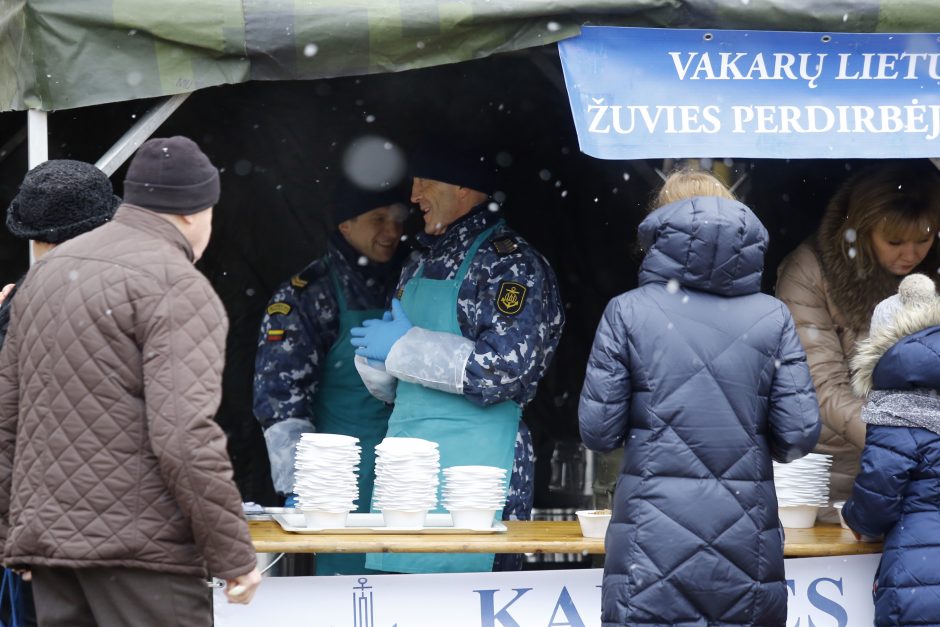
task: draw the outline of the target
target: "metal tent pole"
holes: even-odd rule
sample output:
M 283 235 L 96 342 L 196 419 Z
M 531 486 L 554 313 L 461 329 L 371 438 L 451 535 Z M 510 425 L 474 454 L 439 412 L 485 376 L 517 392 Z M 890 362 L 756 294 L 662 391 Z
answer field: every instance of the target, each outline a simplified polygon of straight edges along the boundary
M 48 160 L 48 125 L 47 112 L 29 109 L 27 113 L 28 143 L 28 169 L 32 169 L 38 165 Z M 29 262 L 31 266 L 35 261 L 32 239 L 28 243 L 29 253 Z
M 136 122 L 94 165 L 110 177 L 134 152 L 143 142 L 147 140 L 166 119 L 189 97 L 190 93 L 171 95 L 153 107 Z

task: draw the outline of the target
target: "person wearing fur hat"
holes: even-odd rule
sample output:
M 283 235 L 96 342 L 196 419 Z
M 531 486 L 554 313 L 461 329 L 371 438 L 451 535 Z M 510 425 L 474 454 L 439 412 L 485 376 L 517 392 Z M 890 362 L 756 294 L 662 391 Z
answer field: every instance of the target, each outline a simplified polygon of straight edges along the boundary
M 63 159 L 46 161 L 29 171 L 25 176 L 19 190 L 7 210 L 6 226 L 14 236 L 24 240 L 32 240 L 33 259 L 38 259 L 58 244 L 95 228 L 110 220 L 121 201 L 112 191 L 112 186 L 107 176 L 91 164 L 74 160 Z M 12 295 L 22 279 L 16 283 L 6 286 L 0 295 L 0 343 L 2 345 L 9 323 L 9 310 Z
M 857 536 L 886 537 L 874 589 L 876 626 L 913 625 L 940 625 L 940 495 L 940 317 L 940 302 L 931 279 L 921 274 L 911 274 L 901 282 L 898 293 L 876 306 L 869 338 L 861 343 L 852 361 L 854 389 L 859 396 L 868 397 L 861 414 L 866 427 L 866 439 L 861 459 L 861 470 L 855 480 L 851 496 L 843 508 L 843 516 Z
M 6 222 L 8 230 L 18 238 L 31 241 L 33 258 L 38 260 L 58 244 L 91 230 L 110 220 L 121 201 L 112 191 L 112 186 L 107 176 L 93 165 L 80 161 L 61 159 L 46 161 L 27 172 L 17 194 L 8 208 Z M 37 624 L 30 581 L 19 583 L 19 577 L 5 569 L 3 576 L 14 590 L 19 590 L 21 600 L 16 609 L 18 624 L 29 626 Z M 22 283 L 22 276 L 15 284 L 9 284 L 0 291 L 0 347 L 4 342 L 10 321 L 10 308 L 13 295 Z M 0 620 L 5 624 L 12 624 L 12 609 L 7 604 L 7 594 L 0 601 Z
M 362 450 L 358 479 L 359 488 L 358 511 L 369 512 L 374 482 L 374 448 L 385 437 L 391 406 L 369 394 L 354 365 L 354 350 L 349 341 L 350 330 L 368 318 L 382 315 L 398 278 L 402 259 L 398 252 L 407 211 L 405 193 L 395 188 L 370 192 L 344 180 L 334 198 L 333 217 L 338 228 L 331 234 L 327 252 L 280 286 L 271 297 L 261 325 L 253 386 L 253 410 L 264 431 L 274 486 L 290 508 L 298 504 L 294 489 L 294 466 L 296 446 L 304 432 L 335 433 L 357 437 Z M 365 554 L 320 554 L 316 561 L 317 575 L 365 574 Z
M 824 214 L 818 232 L 789 255 L 779 266 L 776 295 L 789 306 L 806 352 L 818 396 L 823 427 L 816 452 L 833 455 L 829 492 L 834 500 L 848 499 L 865 440 L 865 426 L 861 419 L 863 399 L 852 391 L 850 360 L 859 341 L 867 337 L 873 312 L 878 303 L 896 292 L 901 278 L 916 270 L 935 277 L 940 264 L 940 247 L 937 236 L 940 225 L 940 174 L 928 160 L 894 162 L 870 166 L 850 177 L 833 196 Z M 821 508 L 819 519 L 838 523 L 838 515 L 830 508 Z
M 57 246 L 32 265 L 12 306 L 10 328 L 0 355 L 0 542 L 5 566 L 31 572 L 40 625 L 130 624 L 195 626 L 212 624 L 211 592 L 204 583 L 208 573 L 227 581 L 225 593 L 231 603 L 249 603 L 261 579 L 223 433 L 213 419 L 220 402 L 227 322 L 225 309 L 206 278 L 193 265 L 209 244 L 213 208 L 220 196 L 219 172 L 194 142 L 180 136 L 147 140 L 131 160 L 124 183 L 124 201 L 107 224 Z

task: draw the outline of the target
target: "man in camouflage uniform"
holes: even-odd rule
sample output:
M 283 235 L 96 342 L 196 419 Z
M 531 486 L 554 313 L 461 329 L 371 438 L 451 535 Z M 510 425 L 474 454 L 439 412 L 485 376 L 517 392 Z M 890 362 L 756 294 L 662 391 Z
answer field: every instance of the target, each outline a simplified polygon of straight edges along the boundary
M 389 387 L 397 386 L 396 412 L 390 420 L 389 436 L 396 430 L 437 441 L 436 437 L 417 434 L 437 432 L 434 424 L 452 420 L 449 399 L 460 398 L 453 411 L 467 419 L 465 431 L 451 434 L 459 451 L 449 456 L 445 442 L 441 442 L 441 466 L 468 464 L 499 465 L 482 452 L 507 445 L 494 434 L 485 436 L 475 448 L 472 433 L 490 422 L 486 413 L 474 417 L 472 408 L 514 410 L 516 423 L 509 445 L 516 443 L 526 454 L 498 453 L 511 469 L 511 486 L 503 519 L 529 519 L 533 495 L 534 453 L 528 428 L 519 418 L 522 406 L 532 400 L 560 339 L 565 317 L 554 272 L 542 256 L 502 221 L 497 205 L 488 196 L 494 189 L 493 168 L 476 156 L 447 154 L 421 157 L 413 165 L 412 202 L 417 203 L 424 215 L 425 232 L 417 237 L 422 249 L 404 267 L 392 310 L 392 320 L 373 321 L 353 332 L 357 355 L 385 365 Z M 402 572 L 446 572 L 482 569 L 479 562 L 448 556 L 422 561 L 420 556 L 370 556 L 367 564 L 383 570 Z M 513 565 L 497 559 L 496 569 L 519 567 L 518 557 Z M 426 409 L 422 423 L 409 417 Z M 440 313 L 433 321 L 426 315 L 429 309 Z M 452 286 L 452 296 L 443 295 Z
M 287 497 L 287 506 L 296 505 L 293 493 L 295 447 L 302 433 L 315 431 L 346 434 L 359 438 L 363 456 L 359 476 L 360 482 L 359 511 L 369 511 L 374 475 L 374 446 L 384 438 L 391 407 L 369 395 L 355 369 L 348 331 L 366 318 L 381 314 L 398 277 L 401 259 L 396 257 L 407 213 L 402 192 L 394 191 L 368 192 L 350 185 L 341 185 L 334 213 L 338 228 L 331 236 L 327 253 L 282 285 L 273 295 L 267 307 L 261 328 L 255 367 L 253 409 L 264 430 L 275 489 Z M 317 560 L 318 574 L 357 574 L 363 572 L 363 555 L 322 555 Z

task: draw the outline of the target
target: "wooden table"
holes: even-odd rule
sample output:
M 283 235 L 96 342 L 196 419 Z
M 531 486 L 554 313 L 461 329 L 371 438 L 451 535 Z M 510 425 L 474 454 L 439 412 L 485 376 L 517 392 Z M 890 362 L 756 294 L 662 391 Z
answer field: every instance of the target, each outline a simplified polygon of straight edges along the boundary
M 415 534 L 298 534 L 286 532 L 274 521 L 250 521 L 249 526 L 256 551 L 260 553 L 299 553 L 430 552 L 479 553 L 571 553 L 604 554 L 603 539 L 583 538 L 577 521 L 505 521 L 508 532 L 489 534 L 421 535 Z M 879 553 L 883 549 L 881 543 L 864 543 L 856 541 L 851 533 L 836 525 L 822 524 L 810 529 L 786 529 L 785 557 L 815 557 Z

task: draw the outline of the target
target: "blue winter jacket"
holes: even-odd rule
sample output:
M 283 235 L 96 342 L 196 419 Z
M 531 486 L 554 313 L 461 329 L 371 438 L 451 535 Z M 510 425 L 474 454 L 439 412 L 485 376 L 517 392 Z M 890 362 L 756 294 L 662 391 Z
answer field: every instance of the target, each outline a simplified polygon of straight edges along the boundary
M 809 453 L 817 442 L 820 427 L 816 398 L 805 356 L 786 305 L 759 291 L 768 232 L 744 204 L 714 197 L 698 197 L 664 206 L 649 215 L 639 226 L 640 245 L 648 251 L 640 268 L 639 287 L 610 301 L 595 336 L 579 407 L 581 436 L 588 447 L 602 452 L 624 445 L 624 463 L 614 498 L 612 522 L 607 533 L 602 610 L 603 625 L 784 625 L 787 608 L 783 555 L 783 535 L 778 519 L 771 458 L 787 462 Z
M 940 626 L 940 433 L 926 428 L 869 424 L 861 462 L 861 472 L 856 478 L 851 497 L 842 511 L 846 521 L 854 530 L 869 536 L 885 535 L 883 552 L 875 583 L 875 624 L 879 626 Z M 883 353 L 872 372 L 860 374 L 871 376 L 871 389 L 899 391 L 910 395 L 912 390 L 940 391 L 940 326 L 932 326 L 905 336 Z M 934 309 L 925 316 L 934 325 L 940 324 L 940 311 Z M 935 395 L 929 395 L 924 401 L 940 404 Z

